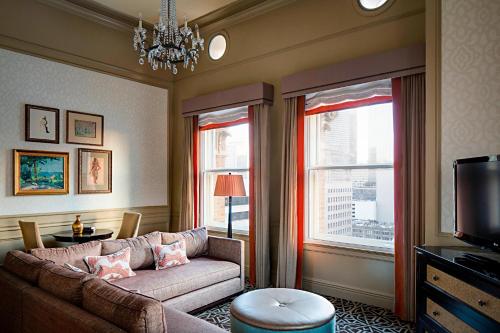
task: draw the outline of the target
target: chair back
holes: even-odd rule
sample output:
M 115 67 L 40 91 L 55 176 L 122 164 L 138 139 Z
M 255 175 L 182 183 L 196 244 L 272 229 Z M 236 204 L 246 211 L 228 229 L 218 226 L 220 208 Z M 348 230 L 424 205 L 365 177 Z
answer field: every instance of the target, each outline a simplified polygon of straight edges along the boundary
M 125 212 L 123 216 L 121 227 L 117 237 L 117 239 L 123 239 L 127 238 L 136 237 L 137 236 L 142 215 L 140 213 L 126 212 Z
M 38 225 L 36 222 L 20 221 L 18 222 L 21 229 L 24 244 L 26 252 L 30 252 L 33 248 L 45 248 L 41 238 Z

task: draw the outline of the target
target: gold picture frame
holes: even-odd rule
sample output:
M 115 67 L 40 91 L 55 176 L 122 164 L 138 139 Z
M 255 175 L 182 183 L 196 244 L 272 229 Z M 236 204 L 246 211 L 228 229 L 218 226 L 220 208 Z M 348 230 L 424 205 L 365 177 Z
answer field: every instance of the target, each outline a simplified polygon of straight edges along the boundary
M 85 194 L 112 193 L 112 151 L 110 150 L 93 149 L 85 148 L 78 148 L 78 194 Z
M 69 193 L 69 152 L 63 152 L 43 151 L 31 150 L 13 150 L 14 169 L 13 176 L 13 181 L 14 195 L 63 195 Z

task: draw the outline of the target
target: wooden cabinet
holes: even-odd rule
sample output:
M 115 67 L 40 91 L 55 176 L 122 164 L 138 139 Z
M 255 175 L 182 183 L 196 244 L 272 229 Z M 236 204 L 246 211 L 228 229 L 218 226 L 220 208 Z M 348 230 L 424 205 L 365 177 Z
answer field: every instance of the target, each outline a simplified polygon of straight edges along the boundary
M 476 332 L 500 333 L 500 278 L 483 270 L 479 270 L 459 264 L 457 258 L 464 256 L 464 248 L 446 247 L 431 247 L 423 246 L 416 248 L 417 258 L 416 296 L 417 304 L 417 332 L 461 333 Z M 500 259 L 500 255 L 493 254 L 484 250 L 481 255 L 490 256 Z M 477 255 L 479 250 L 471 248 L 467 252 L 474 251 Z

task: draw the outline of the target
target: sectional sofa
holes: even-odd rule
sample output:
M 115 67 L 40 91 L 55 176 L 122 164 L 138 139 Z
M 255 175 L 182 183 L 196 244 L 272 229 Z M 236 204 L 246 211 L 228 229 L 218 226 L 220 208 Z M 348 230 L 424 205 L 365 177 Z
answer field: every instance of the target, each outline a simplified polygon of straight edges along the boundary
M 76 245 L 67 248 L 35 249 L 30 255 L 20 251 L 9 251 L 0 270 L 0 320 L 3 332 L 73 332 L 202 333 L 225 332 L 217 327 L 188 314 L 196 310 L 240 292 L 244 290 L 244 254 L 243 243 L 238 240 L 207 236 L 204 229 L 175 234 L 157 232 L 125 240 L 98 241 Z M 102 280 L 89 273 L 82 257 L 89 255 L 105 255 L 126 247 L 131 247 L 130 267 L 136 272 L 135 276 L 113 281 Z M 154 269 L 150 244 L 167 243 L 180 238 L 186 239 L 188 257 L 191 263 L 158 271 Z M 66 262 L 85 271 L 79 272 L 64 267 Z

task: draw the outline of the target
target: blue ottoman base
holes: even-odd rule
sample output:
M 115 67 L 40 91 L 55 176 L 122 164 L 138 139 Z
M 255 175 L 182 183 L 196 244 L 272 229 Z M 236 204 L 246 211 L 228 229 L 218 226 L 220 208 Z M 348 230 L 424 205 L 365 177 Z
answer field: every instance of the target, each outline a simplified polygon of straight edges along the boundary
M 242 322 L 231 315 L 231 332 L 234 333 L 295 333 L 335 333 L 335 317 L 329 322 L 319 327 L 310 329 L 287 331 L 278 331 L 261 328 L 252 326 Z

